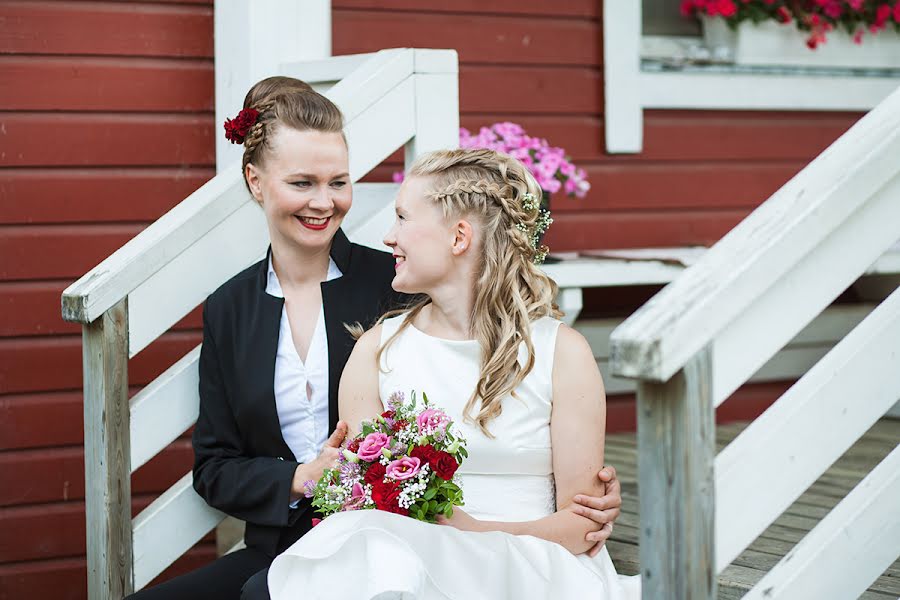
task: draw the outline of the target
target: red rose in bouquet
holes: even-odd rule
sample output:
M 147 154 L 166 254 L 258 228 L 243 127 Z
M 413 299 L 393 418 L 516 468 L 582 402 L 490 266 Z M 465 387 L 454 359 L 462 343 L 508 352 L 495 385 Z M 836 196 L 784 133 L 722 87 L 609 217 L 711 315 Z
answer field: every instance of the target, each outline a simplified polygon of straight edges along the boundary
M 451 480 L 459 466 L 459 464 L 454 456 L 447 452 L 438 450 L 431 445 L 415 447 L 410 454 L 411 457 L 418 458 L 424 463 L 429 464 L 433 471 L 442 479 L 446 481 Z
M 455 458 L 447 452 L 437 450 L 435 458 L 430 463 L 431 466 L 435 473 L 442 479 L 447 481 L 451 480 L 459 466 Z
M 399 499 L 402 492 L 402 488 L 400 484 L 396 482 L 389 483 L 381 482 L 376 482 L 372 487 L 372 499 L 377 509 L 407 516 L 409 511 L 399 505 Z
M 373 463 L 366 472 L 364 478 L 365 483 L 373 485 L 377 483 L 382 482 L 385 476 L 386 470 L 385 466 L 380 463 Z
M 432 464 L 432 458 L 435 458 L 438 452 L 431 444 L 421 446 L 417 446 L 410 452 L 410 456 L 414 458 L 419 458 L 424 463 Z

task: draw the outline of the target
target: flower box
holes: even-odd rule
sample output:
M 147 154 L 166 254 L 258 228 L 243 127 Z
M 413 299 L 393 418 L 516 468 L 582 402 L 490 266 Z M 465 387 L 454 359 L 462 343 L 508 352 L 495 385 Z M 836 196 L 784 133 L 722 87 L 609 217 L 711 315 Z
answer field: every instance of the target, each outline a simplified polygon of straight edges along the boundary
M 900 37 L 891 31 L 883 32 L 878 35 L 866 35 L 860 44 L 854 43 L 852 36 L 845 31 L 836 29 L 828 33 L 827 40 L 811 50 L 806 44 L 806 34 L 796 29 L 793 25 L 767 21 L 757 24 L 747 21 L 739 23 L 736 29 L 730 29 L 723 18 L 703 16 L 702 20 L 705 43 L 714 56 L 729 57 L 735 64 L 816 67 L 841 67 L 875 69 L 900 69 Z

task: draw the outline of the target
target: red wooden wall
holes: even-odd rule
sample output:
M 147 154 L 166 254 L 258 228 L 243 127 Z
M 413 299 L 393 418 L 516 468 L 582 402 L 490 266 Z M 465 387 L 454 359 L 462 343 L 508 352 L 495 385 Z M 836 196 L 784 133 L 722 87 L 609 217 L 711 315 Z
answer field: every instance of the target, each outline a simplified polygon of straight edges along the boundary
M 213 117 L 212 6 L 209 0 L 135 2 L 34 1 L 4 1 L 0 14 L 0 598 L 85 598 L 81 366 L 80 328 L 60 321 L 60 291 L 214 174 L 214 137 L 221 132 Z M 585 200 L 554 198 L 555 223 L 548 242 L 556 249 L 712 243 L 854 122 L 858 115 L 656 111 L 645 115 L 645 151 L 639 156 L 606 156 L 603 144 L 601 26 L 597 0 L 491 0 L 333 0 L 335 55 L 402 46 L 455 48 L 459 51 L 462 124 L 471 129 L 500 120 L 513 120 L 565 149 L 590 173 L 593 190 Z M 130 377 L 137 389 L 199 342 L 197 311 L 130 362 Z M 144 506 L 191 467 L 190 441 L 183 438 L 137 473 L 133 481 L 136 509 Z M 637 289 L 591 293 L 587 309 L 595 314 L 628 313 L 654 290 Z M 719 417 L 746 417 L 767 405 L 783 385 L 745 387 L 741 404 L 726 404 Z M 633 428 L 632 398 L 610 398 L 610 428 Z M 176 573 L 209 560 L 215 552 L 207 539 L 176 566 Z M 396 157 L 372 176 L 384 180 L 397 165 Z
M 0 8 L 0 279 L 0 475 L 0 599 L 86 598 L 81 348 L 80 327 L 60 320 L 60 291 L 214 174 L 213 71 L 212 5 L 209 0 L 169 2 L 4 2 Z M 136 474 L 133 483 L 135 509 L 141 509 L 191 467 L 190 441 L 180 440 Z M 144 385 L 199 341 L 197 318 L 192 317 L 136 358 L 130 366 L 132 384 Z M 176 571 L 201 564 L 215 555 L 209 540 L 182 560 Z

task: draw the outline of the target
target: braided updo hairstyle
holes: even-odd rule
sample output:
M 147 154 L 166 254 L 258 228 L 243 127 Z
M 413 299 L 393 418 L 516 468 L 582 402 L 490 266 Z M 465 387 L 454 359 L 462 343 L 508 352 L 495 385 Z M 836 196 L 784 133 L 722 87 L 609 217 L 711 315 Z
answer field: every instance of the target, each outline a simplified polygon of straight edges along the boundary
M 305 82 L 294 78 L 282 76 L 274 76 L 259 81 L 249 90 L 244 99 L 243 108 L 253 108 L 259 112 L 256 122 L 250 129 L 244 139 L 244 149 L 242 163 L 242 171 L 249 190 L 249 185 L 246 180 L 246 168 L 248 164 L 263 166 L 266 154 L 271 148 L 271 139 L 279 127 L 286 127 L 301 131 L 312 131 L 340 133 L 347 144 L 343 132 L 344 123 L 341 111 L 332 101 L 317 92 Z
M 526 167 L 513 157 L 487 149 L 462 149 L 433 152 L 422 156 L 409 168 L 408 177 L 423 177 L 429 180 L 427 199 L 437 204 L 447 219 L 466 218 L 480 224 L 481 251 L 480 266 L 476 283 L 471 334 L 479 341 L 482 351 L 482 361 L 479 382 L 464 410 L 466 418 L 474 421 L 485 434 L 492 438 L 486 424 L 502 413 L 501 400 L 514 391 L 535 365 L 535 355 L 530 333 L 531 323 L 544 316 L 563 316 L 555 303 L 558 287 L 534 262 L 537 251 L 532 245 L 531 235 L 540 216 L 537 202 L 525 202 L 526 194 L 540 200 L 543 191 Z M 403 324 L 379 351 L 378 363 L 383 351 L 430 301 L 426 299 L 413 306 Z M 519 347 L 523 342 L 527 350 L 527 359 L 524 365 L 518 363 Z

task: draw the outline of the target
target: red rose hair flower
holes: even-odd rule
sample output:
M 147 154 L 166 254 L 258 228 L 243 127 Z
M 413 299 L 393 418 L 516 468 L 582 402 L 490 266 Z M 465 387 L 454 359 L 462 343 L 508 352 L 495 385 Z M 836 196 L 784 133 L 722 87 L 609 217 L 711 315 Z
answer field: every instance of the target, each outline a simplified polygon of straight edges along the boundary
M 241 110 L 234 119 L 226 119 L 224 125 L 226 139 L 235 144 L 242 144 L 251 127 L 256 123 L 259 113 L 256 109 L 250 108 L 246 108 Z

